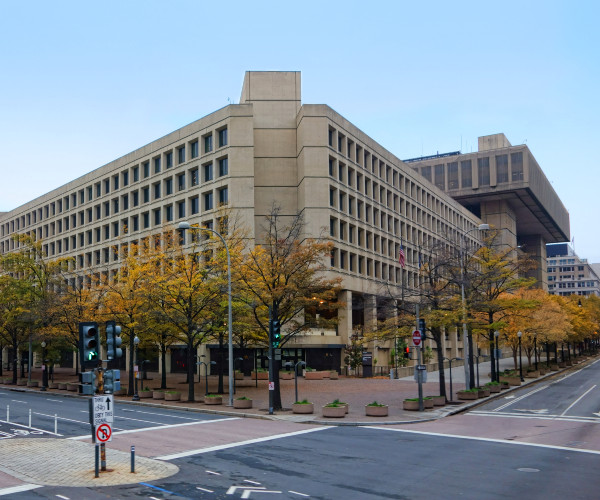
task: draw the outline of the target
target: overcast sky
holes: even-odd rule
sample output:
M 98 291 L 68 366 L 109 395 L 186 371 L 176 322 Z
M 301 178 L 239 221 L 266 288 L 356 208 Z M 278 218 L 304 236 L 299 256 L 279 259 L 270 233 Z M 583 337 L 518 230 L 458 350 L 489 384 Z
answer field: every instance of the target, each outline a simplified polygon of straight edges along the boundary
M 459 150 L 477 151 L 477 136 L 503 132 L 514 146 L 526 142 L 569 212 L 576 253 L 593 262 L 600 262 L 600 241 L 596 205 L 600 176 L 597 150 L 599 143 L 600 37 L 597 25 L 600 7 L 593 1 L 417 2 L 300 1 L 296 2 L 154 1 L 54 1 L 0 0 L 0 141 L 2 181 L 0 211 L 10 210 L 229 103 L 238 102 L 245 70 L 302 70 L 302 102 L 328 104 L 401 159 Z

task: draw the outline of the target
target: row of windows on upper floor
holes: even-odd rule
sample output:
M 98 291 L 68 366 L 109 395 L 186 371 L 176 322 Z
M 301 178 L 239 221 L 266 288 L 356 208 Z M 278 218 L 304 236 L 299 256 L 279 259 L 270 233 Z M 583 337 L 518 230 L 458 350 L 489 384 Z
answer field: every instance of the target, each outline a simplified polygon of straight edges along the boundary
M 491 185 L 490 164 L 490 157 L 478 157 L 477 162 L 477 169 L 473 171 L 473 163 L 471 159 L 460 161 L 460 170 L 458 161 L 441 164 L 420 166 L 414 167 L 422 176 L 442 190 L 449 190 L 473 187 L 474 173 L 476 176 L 477 186 L 487 186 Z M 523 152 L 517 152 L 509 154 L 495 155 L 496 175 L 496 184 L 508 184 L 509 178 L 513 182 L 518 182 L 524 180 L 523 161 Z
M 200 139 L 195 138 L 180 146 L 162 153 L 137 165 L 128 168 L 103 180 L 81 189 L 76 193 L 72 193 L 46 205 L 0 225 L 0 236 L 13 233 L 38 222 L 49 218 L 83 204 L 94 200 L 94 193 L 96 199 L 111 193 L 111 183 L 113 192 L 126 187 L 132 182 L 138 182 L 151 176 L 151 170 L 155 174 L 161 173 L 162 165 L 167 169 L 174 167 L 174 149 L 176 153 L 177 166 L 199 157 Z M 202 153 L 207 154 L 213 152 L 213 131 L 201 136 Z M 214 131 L 218 138 L 218 147 L 222 148 L 228 145 L 228 131 L 227 126 Z M 216 160 L 219 166 L 219 175 L 227 175 L 227 157 Z M 212 180 L 212 161 L 201 167 L 211 171 L 210 177 Z
M 548 267 L 548 273 L 559 272 L 568 272 L 573 271 L 575 270 L 575 266 L 563 266 L 558 268 L 554 267 Z M 585 266 L 577 266 L 577 270 L 580 271 L 584 271 Z
M 52 256 L 75 250 L 86 245 L 91 245 L 119 237 L 128 233 L 172 223 L 176 219 L 181 219 L 198 214 L 207 212 L 228 204 L 228 186 L 216 189 L 216 196 L 213 190 L 205 192 L 200 196 L 192 196 L 187 199 L 179 200 L 174 203 L 152 209 L 139 215 L 133 215 L 98 227 L 45 244 L 47 255 Z M 54 225 L 45 225 L 29 233 L 38 240 L 52 238 L 62 232 L 62 221 L 59 221 L 58 231 L 54 231 Z M 14 250 L 19 248 L 19 243 L 10 239 L 0 242 L 0 254 Z
M 118 261 L 127 257 L 130 251 L 136 253 L 140 251 L 139 246 L 153 248 L 157 250 L 164 249 L 167 241 L 173 241 L 174 237 L 182 245 L 186 245 L 186 237 L 185 232 L 179 231 L 168 230 L 160 233 L 155 233 L 151 236 L 146 236 L 141 239 L 141 243 L 137 240 L 133 240 L 116 244 L 77 255 L 74 260 L 68 262 L 68 271 L 85 270 L 100 265 Z M 219 232 L 225 236 L 227 233 L 227 222 L 226 218 L 221 218 L 216 220 L 208 219 L 201 222 L 201 227 L 212 230 L 216 227 Z M 193 242 L 197 242 L 202 237 L 196 232 L 192 232 L 190 238 Z M 52 243 L 45 245 L 44 249 L 48 255 L 53 250 Z M 207 248 L 203 253 L 210 253 L 213 251 Z
M 568 292 L 559 292 L 549 291 L 550 294 L 562 296 L 568 296 L 575 295 L 584 296 L 595 295 L 599 295 L 599 294 L 598 290 L 592 290 L 588 291 L 580 291 L 574 292 L 576 291 Z
M 557 288 L 561 289 L 568 288 L 598 288 L 598 282 L 594 281 L 583 281 L 579 282 L 567 282 L 563 283 L 549 284 L 549 289 L 553 289 Z
M 369 278 L 380 279 L 400 286 L 403 282 L 403 273 L 404 275 L 404 285 L 410 288 L 418 288 L 419 282 L 423 280 L 418 273 L 409 270 L 403 269 L 398 265 L 392 265 L 361 255 L 338 248 L 334 248 L 330 255 L 330 266 L 335 269 L 339 269 L 348 272 Z
M 380 253 L 391 258 L 397 259 L 399 256 L 400 245 L 403 241 L 405 245 L 406 261 L 411 263 L 414 256 L 418 261 L 417 254 L 413 255 L 409 244 L 416 245 L 424 252 L 432 248 L 437 247 L 442 243 L 439 239 L 416 228 L 409 225 L 405 225 L 406 240 L 399 240 L 397 235 L 395 239 L 378 234 L 356 225 L 331 217 L 330 220 L 330 229 L 329 233 L 331 237 L 348 244 L 353 245 L 360 249 Z M 450 244 L 450 241 L 442 242 L 448 251 L 454 246 Z
M 329 205 L 359 220 L 400 237 L 399 219 L 386 212 L 334 187 L 330 187 Z M 397 195 L 393 195 L 393 199 L 389 198 L 390 203 L 386 205 L 396 213 L 400 214 L 404 213 L 405 218 L 413 222 L 439 234 L 445 234 L 449 240 L 456 237 L 457 231 L 449 224 L 407 202 L 403 212 Z M 408 232 L 407 237 L 412 233 Z
M 575 260 L 574 258 L 570 258 L 568 259 L 549 259 L 548 261 L 548 265 L 551 266 L 569 264 L 575 264 Z
M 368 173 L 362 173 L 351 166 L 339 161 L 333 157 L 329 157 L 329 176 L 365 195 L 390 207 L 392 195 L 394 198 L 395 205 L 400 196 L 384 185 L 372 179 Z M 423 206 L 441 216 L 450 220 L 453 225 L 467 229 L 468 223 L 465 218 L 446 204 L 426 190 L 418 187 L 416 200 Z M 397 192 L 403 192 L 398 187 Z M 399 173 L 401 179 L 404 177 Z M 420 194 L 421 200 L 418 200 Z M 407 182 L 412 182 L 407 179 Z
M 175 189 L 179 192 L 184 191 L 187 186 L 191 187 L 199 186 L 201 182 L 206 183 L 228 175 L 229 170 L 227 157 L 217 160 L 216 178 L 212 161 L 199 168 L 194 167 L 173 177 L 169 177 L 117 197 L 81 211 L 45 225 L 44 227 L 57 227 L 52 230 L 60 232 L 77 227 L 78 219 L 80 226 L 86 222 L 93 222 L 129 209 L 130 205 L 135 208 L 142 203 L 146 203 L 174 194 Z M 44 231 L 48 234 L 48 228 Z M 2 237 L 6 233 L 2 231 Z

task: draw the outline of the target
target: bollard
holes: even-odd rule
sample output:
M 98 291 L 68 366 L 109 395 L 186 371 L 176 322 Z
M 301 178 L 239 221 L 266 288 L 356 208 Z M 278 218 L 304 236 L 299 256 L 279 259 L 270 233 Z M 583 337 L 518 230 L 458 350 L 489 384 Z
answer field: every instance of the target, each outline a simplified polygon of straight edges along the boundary
M 131 473 L 135 473 L 135 446 L 131 446 Z
M 6 420 L 8 424 L 10 422 L 9 417 L 9 405 L 7 405 L 6 411 L 7 409 Z
M 32 425 L 32 411 L 30 407 L 29 412 L 29 423 L 28 427 L 30 428 L 32 427 L 31 423 Z
M 54 433 L 57 434 L 58 434 L 57 431 L 57 414 L 55 414 L 54 419 Z
M 99 476 L 99 465 L 100 455 L 99 448 L 99 444 L 96 444 L 95 447 L 95 478 L 98 478 Z

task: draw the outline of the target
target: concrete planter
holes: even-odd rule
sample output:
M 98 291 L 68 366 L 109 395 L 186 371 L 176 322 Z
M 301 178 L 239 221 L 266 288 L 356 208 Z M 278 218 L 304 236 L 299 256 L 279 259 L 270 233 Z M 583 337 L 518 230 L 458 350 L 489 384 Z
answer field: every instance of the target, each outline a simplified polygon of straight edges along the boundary
M 529 371 L 523 376 L 526 378 L 538 378 L 540 375 L 539 369 L 538 371 Z
M 79 384 L 77 383 L 67 383 L 67 391 L 73 392 L 77 392 L 79 388 Z
M 322 413 L 323 417 L 330 418 L 341 418 L 345 417 L 346 413 L 346 408 L 344 404 L 340 406 L 322 406 Z
M 500 383 L 501 390 L 509 389 L 510 388 L 510 384 L 508 382 L 502 381 Z
M 147 391 L 139 391 L 138 395 L 139 395 L 140 398 L 148 399 L 153 397 L 153 393 L 154 391 L 149 390 Z
M 285 372 L 281 371 L 280 370 L 279 375 L 280 380 L 292 380 L 294 377 L 294 373 L 292 372 Z
M 565 368 L 566 366 L 566 362 L 559 362 L 558 364 L 559 368 Z
M 294 403 L 292 406 L 292 412 L 295 414 L 310 414 L 314 413 L 314 404 L 312 403 L 303 404 L 301 403 Z
M 566 361 L 565 363 L 567 367 L 573 366 L 573 365 L 572 361 Z
M 478 398 L 489 397 L 490 395 L 490 390 L 487 388 L 478 388 Z
M 501 392 L 501 385 L 497 384 L 498 385 L 493 385 L 485 386 L 489 389 L 490 393 L 497 393 Z
M 324 379 L 329 379 L 330 377 L 331 372 L 329 371 L 321 371 L 323 380 Z
M 216 396 L 205 396 L 204 399 L 204 404 L 209 405 L 221 405 L 222 403 L 222 396 L 218 395 L 214 395 Z
M 48 384 L 48 388 L 51 389 L 57 389 L 59 384 L 56 382 L 49 382 Z
M 520 377 L 516 376 L 514 377 L 501 376 L 500 378 L 500 382 L 506 382 L 511 386 L 520 386 L 521 382 Z
M 423 398 L 423 403 L 424 409 L 431 409 L 435 406 L 434 405 L 433 399 L 429 398 Z
M 372 406 L 366 405 L 365 408 L 365 415 L 367 416 L 378 417 L 383 417 L 388 416 L 389 410 L 389 409 L 387 405 L 381 406 Z
M 181 393 L 179 392 L 173 391 L 175 392 L 165 392 L 165 396 L 164 397 L 165 401 L 179 401 L 181 398 Z
M 252 379 L 255 380 L 267 380 L 269 379 L 269 375 L 268 372 L 252 372 Z
M 330 380 L 337 380 L 339 379 L 339 375 L 337 371 L 331 371 L 329 377 Z
M 409 411 L 418 411 L 419 409 L 419 402 L 418 400 L 414 401 L 410 400 L 404 400 L 403 403 L 403 409 Z
M 446 402 L 445 396 L 441 396 L 438 395 L 434 396 L 427 396 L 430 397 L 432 399 L 434 407 L 435 406 L 445 406 Z
M 323 372 L 317 371 L 308 371 L 306 372 L 305 373 L 305 380 L 322 380 L 323 378 Z
M 457 391 L 457 396 L 459 400 L 477 400 L 478 398 L 478 393 L 476 392 L 462 391 Z
M 553 371 L 558 371 L 559 369 L 559 365 L 554 363 L 551 363 L 550 366 L 550 370 Z
M 152 391 L 152 398 L 156 400 L 164 400 L 165 395 L 163 390 L 154 390 L 156 391 Z
M 58 385 L 58 389 L 61 390 L 66 390 L 67 388 L 67 383 L 63 383 L 59 382 Z
M 27 386 L 30 387 L 37 387 L 39 386 L 39 382 L 34 380 L 27 382 Z
M 17 386 L 26 386 L 27 384 L 27 379 L 17 379 Z
M 244 374 L 241 372 L 235 372 L 234 376 L 235 380 L 244 380 Z
M 248 409 L 252 408 L 252 400 L 250 399 L 234 399 L 233 402 L 233 408 L 238 409 Z

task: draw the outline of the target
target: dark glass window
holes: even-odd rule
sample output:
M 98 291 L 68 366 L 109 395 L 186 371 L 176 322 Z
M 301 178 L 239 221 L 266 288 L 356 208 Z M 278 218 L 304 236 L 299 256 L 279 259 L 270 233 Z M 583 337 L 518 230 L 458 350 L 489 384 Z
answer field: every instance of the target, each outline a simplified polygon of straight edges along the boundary
M 518 181 L 523 181 L 523 155 L 521 151 L 517 153 L 511 153 L 511 178 L 513 182 Z
M 154 173 L 159 173 L 161 170 L 161 158 L 159 157 L 154 159 Z
M 213 148 L 212 135 L 213 134 L 211 134 L 204 137 L 204 152 L 206 153 L 211 152 Z
M 166 166 L 166 168 L 171 168 L 173 165 L 173 153 L 171 152 L 169 152 L 165 154 Z
M 199 183 L 199 172 L 197 168 L 190 171 L 190 182 L 191 186 L 197 186 Z
M 199 212 L 199 198 L 197 197 L 195 197 L 190 199 L 191 207 L 191 213 L 192 215 L 200 213 Z
M 150 170 L 149 162 L 144 162 L 143 165 L 143 174 L 144 178 L 147 178 L 149 175 L 149 168 Z
M 219 160 L 219 176 L 223 176 L 228 175 L 228 158 L 223 158 Z
M 198 141 L 196 140 L 190 144 L 191 148 L 191 158 L 194 158 L 198 157 L 199 150 L 198 147 Z
M 496 174 L 498 184 L 503 183 L 508 183 L 509 178 L 508 171 L 508 154 L 502 155 L 496 155 Z
M 431 182 L 432 181 L 431 170 L 431 166 L 425 166 L 421 168 L 421 175 L 426 179 Z
M 461 161 L 461 187 L 464 188 L 472 187 L 472 165 L 471 160 Z
M 448 189 L 459 189 L 458 176 L 458 162 L 452 162 L 447 164 L 448 184 Z
M 185 146 L 181 147 L 177 150 L 178 152 L 178 164 L 181 164 L 185 162 Z
M 444 168 L 444 164 L 439 164 L 434 166 L 434 171 L 435 179 L 434 179 L 436 187 L 437 187 L 443 190 L 445 189 Z
M 226 128 L 219 130 L 218 134 L 219 146 L 220 147 L 222 147 L 228 144 L 228 130 L 229 129 Z
M 204 182 L 207 182 L 213 180 L 213 167 L 212 163 L 210 163 L 203 166 L 204 172 Z
M 219 203 L 222 204 L 227 204 L 228 202 L 228 189 L 229 188 L 225 187 L 219 190 Z
M 205 193 L 204 196 L 204 210 L 207 211 L 212 209 L 213 207 L 213 195 L 212 190 L 211 192 Z
M 478 180 L 480 186 L 486 186 L 490 185 L 490 176 L 489 161 L 489 157 L 486 157 L 477 159 L 478 167 Z

